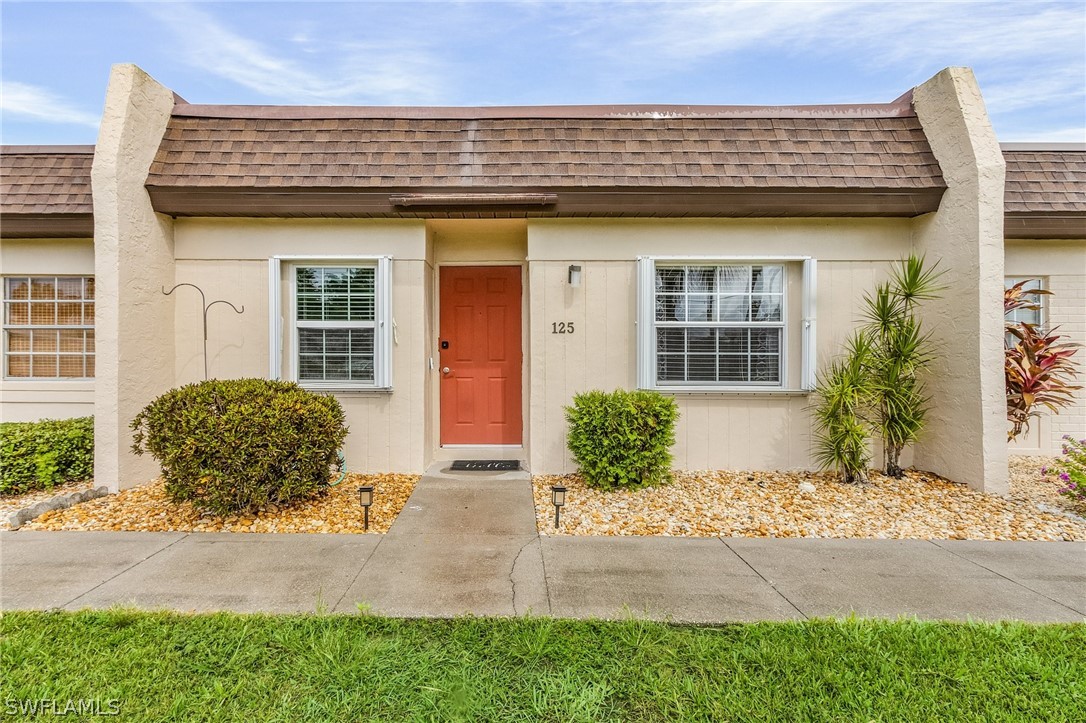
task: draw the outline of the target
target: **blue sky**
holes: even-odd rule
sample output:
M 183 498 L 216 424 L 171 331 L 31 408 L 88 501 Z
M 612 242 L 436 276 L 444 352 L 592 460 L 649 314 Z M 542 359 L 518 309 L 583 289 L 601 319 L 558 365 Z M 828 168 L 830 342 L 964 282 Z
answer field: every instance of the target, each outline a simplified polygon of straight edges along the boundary
M 2 138 L 4 143 L 93 143 L 111 63 L 134 62 L 192 103 L 382 105 L 475 105 L 629 103 L 811 104 L 889 101 L 948 65 L 968 65 L 976 72 L 998 135 L 1005 141 L 1086 141 L 1086 2 L 650 2 L 310 2 L 68 3 L 3 1 L 0 5 L 2 28 Z

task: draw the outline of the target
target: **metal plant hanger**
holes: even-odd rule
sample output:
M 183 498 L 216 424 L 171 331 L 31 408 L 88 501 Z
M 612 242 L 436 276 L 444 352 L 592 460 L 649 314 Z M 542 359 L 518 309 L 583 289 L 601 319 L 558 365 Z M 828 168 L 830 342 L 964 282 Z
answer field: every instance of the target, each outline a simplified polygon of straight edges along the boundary
M 206 304 L 206 296 L 201 288 L 192 283 L 182 282 L 175 285 L 168 291 L 162 286 L 162 294 L 169 296 L 178 288 L 184 286 L 188 286 L 195 289 L 200 293 L 202 306 L 203 326 L 203 348 L 204 374 L 205 382 L 208 378 L 208 363 L 207 350 L 208 328 L 207 320 L 209 309 L 216 304 L 225 304 L 229 306 L 238 314 L 242 314 L 246 308 L 243 306 L 239 309 L 230 302 L 225 300 L 216 300 Z

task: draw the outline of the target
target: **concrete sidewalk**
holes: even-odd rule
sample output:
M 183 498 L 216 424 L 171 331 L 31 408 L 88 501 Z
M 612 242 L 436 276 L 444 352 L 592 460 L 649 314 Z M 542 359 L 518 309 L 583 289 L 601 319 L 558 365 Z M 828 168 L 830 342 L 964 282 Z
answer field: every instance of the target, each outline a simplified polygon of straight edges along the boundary
M 118 604 L 185 611 L 354 612 L 361 609 L 390 616 L 421 617 L 547 615 L 572 618 L 637 616 L 678 622 L 717 623 L 861 614 L 865 616 L 1082 622 L 1086 615 L 1086 545 L 1079 543 L 549 536 L 537 533 L 530 479 L 526 472 L 446 474 L 433 470 L 421 479 L 397 520 L 385 535 L 0 531 L 0 609 L 99 608 Z
M 617 618 L 629 615 L 686 622 L 713 623 L 857 614 L 882 617 L 906 615 L 932 619 L 1018 619 L 1032 621 L 1083 621 L 1086 612 L 1086 548 L 1080 543 L 634 538 L 549 537 L 502 531 L 507 521 L 495 519 L 492 532 L 463 534 L 291 535 L 212 533 L 0 532 L 0 605 L 3 609 L 94 608 L 122 605 L 190 611 L 354 612 L 358 603 L 376 613 L 399 616 L 520 615 Z

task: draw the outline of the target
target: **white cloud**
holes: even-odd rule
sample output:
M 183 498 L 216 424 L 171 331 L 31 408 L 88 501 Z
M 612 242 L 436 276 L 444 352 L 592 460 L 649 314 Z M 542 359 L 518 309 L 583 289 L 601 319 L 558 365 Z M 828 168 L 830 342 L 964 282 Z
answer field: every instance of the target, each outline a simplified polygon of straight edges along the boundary
M 50 123 L 80 125 L 97 127 L 99 123 L 99 115 L 78 109 L 62 98 L 45 88 L 15 81 L 1 81 L 0 86 L 0 113 Z
M 181 55 L 185 62 L 203 71 L 226 79 L 280 102 L 297 103 L 425 103 L 436 97 L 440 91 L 439 63 L 422 48 L 409 43 L 353 44 L 324 44 L 313 60 L 305 62 L 274 53 L 263 45 L 228 28 L 208 12 L 189 4 L 144 4 L 144 9 L 168 26 L 176 35 Z M 290 39 L 308 51 L 311 33 L 303 30 Z
M 707 62 L 722 64 L 759 50 L 779 55 L 783 65 L 815 59 L 851 65 L 859 72 L 891 70 L 908 82 L 920 82 L 946 65 L 971 65 L 982 80 L 982 89 L 993 117 L 1033 108 L 1071 107 L 1082 109 L 1086 86 L 1086 15 L 1080 2 L 1043 3 L 971 2 L 891 2 L 864 0 L 849 2 L 684 2 L 623 5 L 620 13 L 611 4 L 585 3 L 563 7 L 580 28 L 569 36 L 585 51 L 618 70 L 613 76 L 626 82 L 681 73 Z

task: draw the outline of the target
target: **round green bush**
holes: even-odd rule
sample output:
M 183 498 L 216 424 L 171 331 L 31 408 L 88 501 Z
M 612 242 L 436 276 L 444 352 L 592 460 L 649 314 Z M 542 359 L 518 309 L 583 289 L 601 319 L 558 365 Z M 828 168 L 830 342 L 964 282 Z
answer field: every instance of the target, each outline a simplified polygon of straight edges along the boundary
M 171 390 L 150 403 L 133 420 L 134 439 L 133 450 L 136 454 L 150 453 L 162 466 L 166 493 L 174 502 L 189 501 L 196 507 L 222 515 L 254 510 L 269 503 L 283 504 L 311 495 L 328 483 L 330 471 L 338 466 L 337 454 L 347 434 L 343 411 L 337 399 L 307 391 L 293 383 L 258 379 L 209 380 Z
M 674 399 L 653 391 L 627 391 L 619 389 L 611 393 L 591 391 L 576 395 L 571 406 L 564 408 L 569 426 L 568 445 L 588 486 L 603 489 L 644 487 L 671 481 L 671 448 L 675 441 L 674 425 L 679 415 Z

